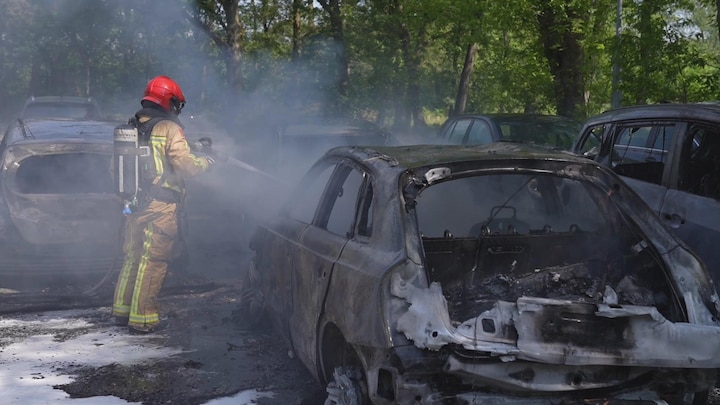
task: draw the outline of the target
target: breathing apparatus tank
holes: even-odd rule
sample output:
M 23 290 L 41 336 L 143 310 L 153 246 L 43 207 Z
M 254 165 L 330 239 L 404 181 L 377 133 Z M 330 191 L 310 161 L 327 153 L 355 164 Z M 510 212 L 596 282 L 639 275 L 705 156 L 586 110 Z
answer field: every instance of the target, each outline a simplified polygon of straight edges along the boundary
M 141 156 L 150 156 L 150 150 L 148 146 L 140 145 L 139 132 L 137 126 L 132 122 L 119 125 L 114 129 L 114 151 L 113 168 L 115 180 L 115 190 L 118 195 L 123 198 L 125 204 L 123 212 L 126 215 L 132 214 L 131 207 L 137 205 L 137 196 L 140 186 L 141 177 L 140 170 L 140 160 Z

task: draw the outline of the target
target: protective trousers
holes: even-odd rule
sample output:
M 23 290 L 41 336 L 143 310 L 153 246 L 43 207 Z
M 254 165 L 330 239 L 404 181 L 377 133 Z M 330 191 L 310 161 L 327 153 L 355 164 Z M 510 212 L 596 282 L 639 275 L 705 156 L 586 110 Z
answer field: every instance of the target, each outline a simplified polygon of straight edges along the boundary
M 152 330 L 159 322 L 157 298 L 166 275 L 174 241 L 177 235 L 177 204 L 153 200 L 145 210 L 127 216 L 123 249 L 124 255 L 124 263 L 116 285 L 112 311 L 114 317 L 128 317 L 128 326 L 134 329 L 144 331 Z

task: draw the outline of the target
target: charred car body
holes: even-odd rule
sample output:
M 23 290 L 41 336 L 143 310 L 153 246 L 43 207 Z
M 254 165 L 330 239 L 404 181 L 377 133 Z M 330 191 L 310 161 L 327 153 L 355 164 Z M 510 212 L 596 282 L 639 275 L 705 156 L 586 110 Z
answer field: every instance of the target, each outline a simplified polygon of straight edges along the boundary
M 113 130 L 116 123 L 86 120 L 19 119 L 10 124 L 0 145 L 0 250 L 0 274 L 35 274 L 108 272 L 118 248 L 118 234 L 121 221 L 121 206 L 114 192 L 110 165 L 113 149 Z
M 276 219 L 259 227 L 250 244 L 255 254 L 248 273 L 246 303 L 258 314 L 266 314 L 288 339 L 296 355 L 319 381 L 328 384 L 328 403 L 423 404 L 470 403 L 603 403 L 664 400 L 670 403 L 702 403 L 720 365 L 720 323 L 718 319 L 718 297 L 701 262 L 669 233 L 647 206 L 610 171 L 586 159 L 527 145 L 499 143 L 479 147 L 422 145 L 403 147 L 342 147 L 331 150 L 313 166 Z

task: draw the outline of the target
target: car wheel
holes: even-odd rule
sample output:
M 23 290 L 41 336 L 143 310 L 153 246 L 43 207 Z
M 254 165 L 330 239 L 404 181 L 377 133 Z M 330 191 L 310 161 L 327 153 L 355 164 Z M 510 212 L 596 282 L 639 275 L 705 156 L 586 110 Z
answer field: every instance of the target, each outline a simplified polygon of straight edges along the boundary
M 357 367 L 347 366 L 334 368 L 333 377 L 326 387 L 328 395 L 324 405 L 363 405 L 367 403 L 367 386 L 363 377 L 363 373 L 361 369 Z
M 254 257 L 248 264 L 247 270 L 243 276 L 241 288 L 240 306 L 243 311 L 243 318 L 248 327 L 255 327 L 259 325 L 265 314 L 265 307 L 264 298 L 260 286 L 259 274 Z
M 355 350 L 345 339 L 341 331 L 333 324 L 326 324 L 318 340 L 320 344 L 319 351 L 320 368 L 318 371 L 322 381 L 327 382 L 326 389 L 328 395 L 325 405 L 331 405 L 335 404 L 342 405 L 352 404 L 363 405 L 370 404 L 366 379 L 362 363 Z

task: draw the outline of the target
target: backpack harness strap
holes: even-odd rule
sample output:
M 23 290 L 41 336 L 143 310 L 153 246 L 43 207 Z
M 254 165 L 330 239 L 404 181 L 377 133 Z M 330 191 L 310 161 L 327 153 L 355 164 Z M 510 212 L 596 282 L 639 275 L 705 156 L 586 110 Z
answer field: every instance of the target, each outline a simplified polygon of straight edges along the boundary
M 138 193 L 138 207 L 142 209 L 146 208 L 153 200 L 157 200 L 167 203 L 179 203 L 182 199 L 181 193 L 175 190 L 162 186 L 172 168 L 171 166 L 166 164 L 163 172 L 158 182 L 153 184 L 151 179 L 147 178 L 143 178 L 143 185 L 145 189 Z M 131 118 L 134 122 L 138 129 L 139 145 L 138 149 L 147 150 L 149 153 L 140 156 L 146 156 L 151 158 L 153 151 L 150 145 L 150 136 L 155 125 L 160 121 L 167 119 L 166 117 L 154 117 L 144 123 L 140 123 L 136 117 Z M 157 168 L 153 171 L 157 174 Z

